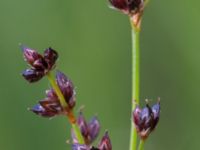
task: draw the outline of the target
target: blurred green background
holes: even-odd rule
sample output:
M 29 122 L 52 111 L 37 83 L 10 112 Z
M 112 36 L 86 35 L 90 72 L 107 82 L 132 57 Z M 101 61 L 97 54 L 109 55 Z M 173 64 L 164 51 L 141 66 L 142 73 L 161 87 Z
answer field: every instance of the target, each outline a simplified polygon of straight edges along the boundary
M 50 46 L 57 50 L 60 55 L 57 67 L 67 74 L 73 81 L 76 87 L 77 95 L 77 110 L 81 105 L 85 105 L 85 113 L 88 119 L 94 114 L 98 114 L 102 128 L 100 137 L 103 135 L 104 130 L 108 129 L 110 133 L 114 150 L 128 150 L 129 142 L 130 115 L 131 97 L 131 45 L 130 28 L 128 18 L 124 15 L 116 11 L 109 9 L 107 0 L 88 0 L 84 1 L 76 0 L 0 0 L 0 66 L 1 70 L 0 87 L 1 104 L 0 105 L 0 150 L 71 150 L 70 146 L 64 142 L 69 138 L 69 124 L 65 117 L 58 117 L 50 120 L 39 117 L 28 111 L 27 108 L 33 106 L 36 102 L 44 97 L 44 91 L 50 87 L 45 78 L 41 82 L 30 85 L 19 74 L 27 67 L 24 61 L 20 50 L 18 44 L 22 43 L 32 48 L 39 49 L 41 53 L 45 48 Z M 200 44 L 199 39 L 200 33 L 199 2 L 195 0 L 185 1 L 187 0 L 167 0 L 169 1 L 152 0 L 146 10 L 142 24 L 141 43 L 141 100 L 144 105 L 144 99 L 148 98 L 155 102 L 157 97 L 161 97 L 162 108 L 161 119 L 156 131 L 149 138 L 145 146 L 147 150 L 187 150 L 189 149 L 198 150 L 200 146 L 199 139 L 199 132 L 200 121 L 199 117 L 200 111 L 199 107 L 200 103 Z

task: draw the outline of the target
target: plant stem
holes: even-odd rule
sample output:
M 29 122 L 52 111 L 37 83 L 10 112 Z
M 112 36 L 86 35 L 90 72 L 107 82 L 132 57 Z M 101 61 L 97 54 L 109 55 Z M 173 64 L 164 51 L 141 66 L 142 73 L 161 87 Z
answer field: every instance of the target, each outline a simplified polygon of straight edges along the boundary
M 144 150 L 144 145 L 145 141 L 144 140 L 140 140 L 140 141 L 139 145 L 138 150 Z
M 52 87 L 56 93 L 58 97 L 62 107 L 67 110 L 67 115 L 68 119 L 71 124 L 72 127 L 74 131 L 74 133 L 79 143 L 80 144 L 84 144 L 84 140 L 81 133 L 80 129 L 76 123 L 76 117 L 74 115 L 73 111 L 69 109 L 68 108 L 68 104 L 67 104 L 63 95 L 60 89 L 56 83 L 56 81 L 55 81 L 53 76 L 50 71 L 47 75 L 47 77 Z
M 131 117 L 133 112 L 136 106 L 136 104 L 139 104 L 139 82 L 140 84 L 139 75 L 139 42 L 139 38 L 140 30 L 137 28 L 135 26 L 132 20 L 130 19 L 131 20 L 132 34 L 132 102 L 133 100 L 132 106 Z M 133 121 L 131 121 L 131 127 L 130 144 L 130 150 L 136 150 L 137 148 L 137 133 L 135 128 L 134 125 Z
M 50 71 L 47 75 L 47 77 L 51 85 L 55 91 L 58 97 L 62 107 L 65 108 L 68 106 L 62 93 L 60 89 L 56 83 L 52 74 L 51 73 Z

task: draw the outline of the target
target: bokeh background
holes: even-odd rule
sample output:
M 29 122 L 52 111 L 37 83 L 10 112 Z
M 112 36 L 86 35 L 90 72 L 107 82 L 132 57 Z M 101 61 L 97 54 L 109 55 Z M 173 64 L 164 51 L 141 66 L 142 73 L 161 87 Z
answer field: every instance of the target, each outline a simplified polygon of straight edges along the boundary
M 77 93 L 77 104 L 76 111 L 80 106 L 85 105 L 85 114 L 89 120 L 94 114 L 98 114 L 102 128 L 100 138 L 106 129 L 109 130 L 113 146 L 113 150 L 128 150 L 129 144 L 130 112 L 131 100 L 131 45 L 130 28 L 128 18 L 124 15 L 116 11 L 109 9 L 107 0 L 88 0 L 84 1 L 76 0 L 0 0 L 0 69 L 1 67 L 0 83 L 0 150 L 70 150 L 72 147 L 64 142 L 70 138 L 69 131 L 70 127 L 65 117 L 58 117 L 50 120 L 39 117 L 28 111 L 27 108 L 33 106 L 36 102 L 44 97 L 44 91 L 50 87 L 46 79 L 34 84 L 29 84 L 22 78 L 20 74 L 27 66 L 23 60 L 21 52 L 18 45 L 22 43 L 41 52 L 46 48 L 50 46 L 57 50 L 60 55 L 57 65 L 59 69 L 68 74 L 75 84 Z M 144 105 L 144 99 L 148 98 L 155 102 L 157 97 L 161 97 L 162 108 L 161 119 L 156 131 L 151 135 L 145 146 L 149 150 L 187 150 L 189 149 L 198 150 L 200 146 L 199 140 L 200 112 L 200 44 L 199 40 L 200 32 L 200 20 L 199 16 L 200 12 L 200 2 L 193 0 L 188 1 L 184 0 L 167 0 L 169 1 L 152 0 L 146 9 L 142 25 L 141 42 L 141 100 Z

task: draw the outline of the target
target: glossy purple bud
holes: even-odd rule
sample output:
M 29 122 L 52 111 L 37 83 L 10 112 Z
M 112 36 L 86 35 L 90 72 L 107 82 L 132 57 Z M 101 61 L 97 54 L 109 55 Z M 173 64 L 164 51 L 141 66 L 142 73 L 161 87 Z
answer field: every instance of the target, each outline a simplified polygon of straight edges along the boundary
M 29 109 L 36 114 L 42 116 L 43 117 L 47 117 L 48 118 L 52 117 L 56 115 L 54 112 L 50 111 L 48 111 L 45 109 L 39 104 L 35 105 L 32 109 Z
M 22 49 L 25 60 L 31 65 L 33 66 L 34 62 L 37 60 L 42 58 L 42 56 L 36 51 L 27 47 L 23 46 L 21 46 L 21 50 Z
M 22 74 L 22 75 L 26 80 L 30 82 L 30 83 L 35 82 L 39 80 L 44 76 L 44 72 L 39 70 L 33 69 L 29 69 L 25 70 Z
M 51 48 L 46 49 L 44 53 L 44 59 L 48 65 L 48 68 L 49 70 L 53 68 L 57 59 L 58 59 L 58 53 L 50 47 Z
M 63 94 L 66 101 L 66 102 L 70 108 L 73 108 L 75 105 L 75 94 L 73 84 L 69 78 L 62 73 L 61 72 L 57 72 L 56 76 L 56 80 L 59 87 L 62 93 Z
M 90 138 L 91 139 L 91 143 L 96 139 L 100 131 L 100 124 L 96 116 L 92 118 L 88 125 Z
M 72 150 L 89 150 L 91 149 L 87 146 L 82 144 L 73 144 L 72 146 Z
M 112 145 L 109 137 L 108 132 L 106 132 L 99 144 L 98 148 L 101 150 L 112 150 Z

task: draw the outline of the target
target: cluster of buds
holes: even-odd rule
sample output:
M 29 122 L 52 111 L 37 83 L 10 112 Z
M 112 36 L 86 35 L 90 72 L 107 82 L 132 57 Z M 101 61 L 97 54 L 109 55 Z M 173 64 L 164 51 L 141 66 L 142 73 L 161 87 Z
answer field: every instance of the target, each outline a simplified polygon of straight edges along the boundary
M 57 72 L 56 77 L 57 84 L 61 91 L 63 95 L 68 106 L 67 108 L 63 108 L 60 103 L 59 99 L 55 91 L 52 89 L 46 91 L 46 98 L 40 101 L 39 100 L 39 104 L 35 105 L 31 110 L 35 113 L 41 116 L 46 117 L 52 117 L 56 115 L 64 114 L 65 115 L 69 112 L 68 110 L 73 108 L 75 105 L 75 93 L 74 88 L 72 83 L 67 76 L 60 72 Z
M 80 144 L 76 143 L 72 145 L 72 150 L 112 150 L 112 147 L 111 142 L 107 131 L 105 134 L 98 145 L 98 147 L 89 146 L 85 144 Z
M 142 109 L 138 108 L 140 107 L 138 106 L 137 105 L 133 113 L 133 119 L 138 135 L 142 138 L 140 139 L 145 140 L 149 135 L 155 128 L 159 120 L 160 112 L 160 100 L 158 100 L 158 102 L 154 105 L 151 108 L 149 105 L 147 100 L 146 105 L 147 106 Z
M 46 93 L 46 98 L 43 98 L 45 99 L 39 101 L 39 103 L 32 108 L 30 110 L 39 115 L 45 117 L 52 117 L 57 115 L 64 114 L 64 115 L 68 114 L 70 110 L 72 110 L 75 105 L 75 92 L 73 84 L 69 78 L 61 72 L 57 71 L 56 76 L 56 83 L 64 98 L 67 105 L 67 108 L 63 108 L 63 107 L 60 102 L 59 97 L 54 89 L 47 90 Z M 23 46 L 21 46 L 25 60 L 31 67 L 31 68 L 25 70 L 22 74 L 25 79 L 31 83 L 34 82 L 39 81 L 39 80 L 53 69 L 55 68 L 55 63 L 58 58 L 58 53 L 54 50 L 51 48 L 49 48 L 45 50 L 43 55 L 39 54 L 37 51 L 27 47 Z
M 23 52 L 24 58 L 30 66 L 31 68 L 25 70 L 22 74 L 25 79 L 30 82 L 35 82 L 39 80 L 44 76 L 51 70 L 54 68 L 56 60 L 57 60 L 58 56 L 57 52 L 51 48 L 48 48 L 45 50 L 43 55 L 39 54 L 37 51 L 24 46 L 21 46 Z
M 96 116 L 93 117 L 89 122 L 88 124 L 86 120 L 85 121 L 85 117 L 84 117 L 82 112 L 80 112 L 77 120 L 77 123 L 80 129 L 86 145 L 88 145 L 92 144 L 92 143 L 97 137 L 99 133 L 100 129 L 100 124 Z M 72 129 L 72 135 L 73 143 L 78 143 L 77 138 L 76 138 L 74 133 Z
M 135 26 L 135 27 L 139 27 L 140 25 L 141 20 L 141 16 L 142 16 L 145 5 L 145 4 L 147 0 L 109 0 L 113 8 L 117 9 L 118 10 L 119 10 L 125 14 L 129 15 Z

